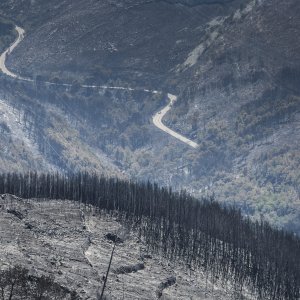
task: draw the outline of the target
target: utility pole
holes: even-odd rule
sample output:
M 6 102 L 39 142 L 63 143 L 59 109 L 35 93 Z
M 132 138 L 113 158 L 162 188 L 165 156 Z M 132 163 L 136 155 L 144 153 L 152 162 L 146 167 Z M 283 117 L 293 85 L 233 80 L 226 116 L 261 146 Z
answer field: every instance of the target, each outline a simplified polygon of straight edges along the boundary
M 104 293 L 108 277 L 111 265 L 114 252 L 116 246 L 116 242 L 114 242 L 114 244 L 111 255 L 107 271 L 104 282 L 102 290 L 100 297 L 100 300 L 104 299 L 103 298 Z

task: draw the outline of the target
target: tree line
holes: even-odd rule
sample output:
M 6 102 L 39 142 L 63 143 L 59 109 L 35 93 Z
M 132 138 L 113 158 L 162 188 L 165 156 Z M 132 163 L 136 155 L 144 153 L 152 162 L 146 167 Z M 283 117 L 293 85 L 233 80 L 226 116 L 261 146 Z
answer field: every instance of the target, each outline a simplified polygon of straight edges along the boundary
M 40 174 L 33 172 L 24 174 L 9 173 L 0 175 L 0 194 L 10 193 L 25 198 L 66 199 L 76 201 L 83 205 L 93 205 L 98 213 L 107 213 L 119 219 L 124 224 L 138 231 L 141 239 L 146 242 L 150 250 L 161 253 L 168 259 L 175 262 L 184 262 L 188 268 L 202 270 L 209 275 L 212 283 L 218 280 L 225 284 L 233 284 L 234 290 L 239 294 L 245 289 L 258 299 L 270 299 L 275 300 L 286 299 L 295 300 L 300 298 L 300 238 L 294 234 L 273 228 L 264 220 L 253 222 L 249 218 L 243 217 L 240 211 L 232 207 L 223 206 L 212 199 L 196 199 L 184 191 L 180 192 L 172 192 L 171 188 L 160 187 L 156 184 L 146 183 L 139 183 L 85 173 L 67 174 Z

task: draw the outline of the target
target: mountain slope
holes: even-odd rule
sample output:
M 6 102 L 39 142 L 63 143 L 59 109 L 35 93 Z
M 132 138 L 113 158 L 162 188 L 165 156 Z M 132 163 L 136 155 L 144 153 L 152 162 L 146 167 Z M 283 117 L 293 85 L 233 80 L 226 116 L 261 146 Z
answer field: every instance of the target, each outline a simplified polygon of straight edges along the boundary
M 133 79 L 140 80 L 144 82 L 149 78 L 151 85 L 157 84 L 171 68 L 180 63 L 182 59 L 201 37 L 203 33 L 201 27 L 212 18 L 232 11 L 242 2 L 236 0 L 227 5 L 214 4 L 209 6 L 206 1 L 194 1 L 200 5 L 191 6 L 185 6 L 186 1 L 124 1 L 120 3 L 116 1 L 64 1 L 58 5 L 52 5 L 51 11 L 59 12 L 56 17 L 48 17 L 52 14 L 40 9 L 46 4 L 33 4 L 30 8 L 34 17 L 20 12 L 22 6 L 18 3 L 12 10 L 13 14 L 19 13 L 20 20 L 25 18 L 29 25 L 27 38 L 14 55 L 12 67 L 29 74 L 49 76 L 50 72 L 60 74 L 64 71 L 79 72 L 80 76 L 84 76 L 92 80 L 106 80 L 116 78 L 126 80 L 131 77 L 130 84 L 133 84 Z M 35 20 L 39 15 L 40 21 L 44 15 L 43 26 L 36 26 Z M 32 45 L 39 39 L 39 48 L 38 52 Z
M 147 179 L 179 189 L 184 187 L 196 195 L 211 194 L 241 207 L 243 212 L 257 219 L 263 216 L 277 225 L 300 232 L 299 167 L 299 30 L 299 4 L 298 0 L 230 1 L 104 1 L 41 1 L 23 1 L 0 3 L 1 12 L 26 28 L 27 36 L 9 58 L 8 65 L 14 72 L 36 80 L 34 85 L 12 81 L 2 76 L 1 96 L 7 108 L 17 104 L 17 111 L 31 110 L 32 129 L 29 141 L 31 145 L 24 160 L 19 141 L 8 147 L 11 137 L 5 128 L 15 128 L 13 124 L 3 123 L 2 136 L 7 150 L 3 156 L 4 163 L 14 161 L 14 169 L 47 168 L 47 162 L 55 169 L 87 169 L 100 172 L 125 173 L 128 177 Z M 201 145 L 195 151 L 155 128 L 152 123 L 152 116 L 164 106 L 169 92 L 179 97 L 163 121 L 173 129 Z M 135 88 L 139 91 L 114 91 L 81 88 L 79 84 L 103 84 Z M 38 165 L 30 163 L 36 159 L 30 153 L 32 146 L 37 148 L 44 162 Z M 152 96 L 140 90 L 144 88 L 163 92 Z M 73 87 L 63 87 L 58 84 L 71 82 Z M 46 85 L 44 81 L 50 81 L 58 85 Z M 44 123 L 37 116 L 47 116 Z M 19 167 L 16 161 L 24 161 Z
M 31 275 L 39 277 L 43 275 L 53 276 L 55 281 L 61 286 L 77 293 L 81 299 L 96 299 L 102 288 L 112 249 L 113 243 L 107 236 L 126 232 L 125 228 L 113 218 L 104 215 L 100 218 L 93 212 L 70 201 L 49 200 L 25 200 L 9 195 L 2 195 L 1 200 L 0 220 L 1 228 L 1 258 L 3 263 L 2 267 L 9 265 L 21 265 L 30 271 Z M 217 283 L 214 285 L 206 279 L 203 273 L 192 269 L 188 274 L 184 266 L 177 266 L 159 255 L 149 252 L 146 245 L 140 241 L 136 232 L 126 233 L 126 240 L 116 247 L 108 280 L 106 294 L 111 299 L 164 299 L 187 299 L 187 297 L 197 297 L 197 299 L 206 299 L 210 297 L 217 299 L 231 299 L 231 292 L 226 290 Z M 16 211 L 23 216 L 21 220 L 11 212 Z
M 141 297 L 160 299 L 163 295 L 166 288 L 171 287 L 168 291 L 170 298 L 192 298 L 194 291 L 200 296 L 207 294 L 208 280 L 212 283 L 212 293 L 221 299 L 229 297 L 233 299 L 299 299 L 299 236 L 280 230 L 273 229 L 266 221 L 253 222 L 248 218 L 244 218 L 239 210 L 223 207 L 212 199 L 195 199 L 185 192 L 173 193 L 171 189 L 159 188 L 156 184 L 127 182 L 116 178 L 99 177 L 95 174 L 81 173 L 64 175 L 60 174 L 39 174 L 32 172 L 25 174 L 8 173 L 0 175 L 0 193 L 13 193 L 28 198 L 34 196 L 39 199 L 27 201 L 7 195 L 2 197 L 0 221 L 4 221 L 3 246 L 6 252 L 6 243 L 11 250 L 5 257 L 5 262 L 10 261 L 9 257 L 18 253 L 17 244 L 30 242 L 21 249 L 29 252 L 24 261 L 38 264 L 32 270 L 57 273 L 51 267 L 47 269 L 49 255 L 44 256 L 45 250 L 41 249 L 32 257 L 31 240 L 38 238 L 51 245 L 50 251 L 61 253 L 62 258 L 59 264 L 55 264 L 56 259 L 50 259 L 64 275 L 59 280 L 64 286 L 75 273 L 75 279 L 70 285 L 73 291 L 78 272 L 69 273 L 69 269 L 77 271 L 76 264 L 83 264 L 78 270 L 86 269 L 83 262 L 87 260 L 89 264 L 88 272 L 83 274 L 83 279 L 89 277 L 89 272 L 94 270 L 99 275 L 98 284 L 103 278 L 99 270 L 103 269 L 103 254 L 110 256 L 105 249 L 108 241 L 113 242 L 113 250 L 122 252 L 121 266 L 114 266 L 113 274 L 126 274 L 126 284 L 136 298 L 136 292 Z M 160 273 L 167 274 L 172 270 L 172 274 L 158 284 L 154 277 L 149 281 L 149 271 L 155 273 L 155 278 L 161 278 Z M 166 272 L 160 271 L 156 268 L 160 263 L 155 258 L 164 260 L 163 268 Z M 150 286 L 144 285 L 141 289 L 139 284 L 144 275 Z M 186 285 L 183 280 L 182 270 L 190 279 Z M 116 231 L 119 226 L 115 221 L 119 222 L 124 228 L 123 233 Z M 17 240 L 10 238 L 12 233 L 17 235 Z M 112 293 L 116 298 L 116 288 L 112 287 Z M 14 263 L 22 260 L 17 256 Z M 9 225 L 10 218 L 16 221 Z M 114 231 L 105 234 L 106 229 Z M 64 201 L 49 200 L 59 198 Z M 94 286 L 89 292 L 94 293 Z M 129 252 L 126 245 L 132 248 Z M 66 242 L 68 247 L 62 247 Z M 135 271 L 137 276 L 131 276 Z M 134 244 L 138 246 L 137 252 Z
M 178 77 L 183 87 L 189 82 L 179 100 L 180 105 L 169 114 L 169 121 L 176 129 L 180 129 L 184 123 L 186 127 L 183 133 L 188 135 L 195 131 L 199 141 L 203 141 L 203 158 L 191 164 L 192 172 L 206 177 L 207 172 L 213 173 L 214 189 L 218 195 L 224 195 L 233 202 L 242 202 L 241 206 L 250 214 L 259 206 L 259 212 L 272 220 L 279 219 L 289 227 L 298 226 L 300 197 L 299 192 L 299 170 L 300 158 L 299 154 L 300 84 L 298 75 L 300 68 L 300 56 L 298 51 L 300 27 L 299 17 L 300 5 L 295 1 L 262 1 L 260 5 L 254 7 L 250 13 L 244 15 L 240 12 L 227 19 L 221 24 L 209 29 L 208 34 L 218 36 L 212 44 L 205 49 L 199 59 L 190 64 L 183 64 L 178 67 Z M 183 107 L 188 108 L 185 115 L 179 114 Z M 252 199 L 257 200 L 257 205 L 253 205 Z

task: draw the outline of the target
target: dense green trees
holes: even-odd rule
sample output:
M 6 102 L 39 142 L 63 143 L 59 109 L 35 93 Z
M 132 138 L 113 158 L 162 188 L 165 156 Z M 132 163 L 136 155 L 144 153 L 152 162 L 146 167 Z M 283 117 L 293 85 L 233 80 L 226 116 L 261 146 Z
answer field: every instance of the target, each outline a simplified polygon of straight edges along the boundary
M 130 182 L 117 179 L 100 177 L 94 174 L 82 173 L 66 175 L 56 174 L 8 174 L 0 174 L 0 193 L 10 193 L 26 198 L 72 199 L 84 205 L 95 205 L 99 212 L 104 211 L 118 217 L 121 222 L 138 230 L 142 239 L 146 241 L 150 249 L 162 253 L 167 258 L 173 261 L 182 261 L 189 267 L 202 269 L 211 275 L 212 281 L 219 277 L 225 284 L 233 280 L 236 290 L 241 292 L 245 286 L 260 299 L 299 299 L 300 293 L 300 241 L 298 237 L 292 234 L 274 229 L 265 222 L 252 222 L 248 219 L 243 218 L 240 212 L 236 209 L 223 207 L 211 199 L 199 201 L 184 192 L 174 193 L 169 189 L 159 187 L 155 184 Z

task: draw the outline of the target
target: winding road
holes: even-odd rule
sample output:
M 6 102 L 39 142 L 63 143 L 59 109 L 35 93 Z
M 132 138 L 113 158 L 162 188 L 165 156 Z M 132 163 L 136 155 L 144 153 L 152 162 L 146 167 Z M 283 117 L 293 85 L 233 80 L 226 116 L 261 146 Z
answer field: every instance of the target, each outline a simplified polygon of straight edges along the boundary
M 193 148 L 197 148 L 199 145 L 191 140 L 176 132 L 169 128 L 163 124 L 162 119 L 166 114 L 170 110 L 177 99 L 177 96 L 168 93 L 169 104 L 153 116 L 153 123 L 156 127 L 180 141 L 188 145 Z M 34 82 L 33 79 L 23 77 L 8 70 L 6 66 L 6 62 L 7 56 L 11 54 L 14 49 L 18 46 L 20 42 L 24 39 L 25 31 L 22 27 L 16 26 L 15 28 L 18 34 L 17 38 L 12 45 L 1 54 L 0 59 L 0 70 L 5 74 L 10 77 L 23 81 Z M 86 88 L 98 88 L 107 89 L 124 90 L 133 91 L 138 90 L 132 88 L 126 87 L 108 86 L 104 85 L 100 86 L 94 85 L 81 85 L 81 87 Z M 61 84 L 50 82 L 45 82 L 46 84 L 67 86 L 71 87 L 73 84 L 61 83 Z M 142 91 L 149 93 L 157 94 L 161 92 L 154 90 L 142 89 Z
M 177 100 L 177 96 L 174 95 L 169 93 L 168 97 L 170 101 L 168 105 L 158 112 L 153 116 L 153 124 L 160 129 L 165 132 L 179 140 L 188 145 L 196 149 L 199 145 L 196 143 L 174 131 L 163 124 L 162 119 L 166 114 L 172 107 L 172 106 L 175 102 Z
M 18 33 L 18 37 L 17 38 L 12 45 L 1 54 L 0 59 L 0 70 L 5 74 L 13 78 L 22 79 L 23 81 L 23 78 L 21 78 L 16 74 L 13 73 L 7 69 L 6 64 L 6 59 L 9 54 L 13 51 L 24 38 L 25 30 L 20 27 L 16 26 L 15 28 Z

